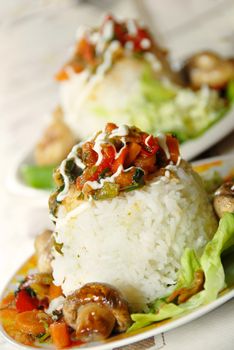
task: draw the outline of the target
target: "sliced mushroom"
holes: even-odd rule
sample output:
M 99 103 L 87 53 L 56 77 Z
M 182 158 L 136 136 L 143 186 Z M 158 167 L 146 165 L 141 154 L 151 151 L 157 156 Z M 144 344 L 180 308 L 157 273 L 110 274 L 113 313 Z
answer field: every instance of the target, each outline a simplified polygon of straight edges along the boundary
M 35 153 L 35 160 L 38 165 L 55 165 L 60 163 L 67 155 L 76 141 L 75 137 L 70 129 L 63 120 L 63 115 L 61 109 L 57 108 L 53 114 L 53 119 L 51 123 L 44 132 L 43 136 L 39 142 L 36 146 Z
M 183 67 L 182 72 L 185 76 L 186 80 L 190 83 L 193 88 L 198 89 L 203 85 L 207 85 L 211 88 L 218 89 L 224 88 L 231 79 L 234 79 L 234 59 L 225 59 L 215 53 L 208 51 L 204 51 L 199 53 L 198 53 L 188 59 Z
M 127 302 L 123 298 L 119 291 L 110 285 L 101 283 L 88 283 L 81 288 L 70 295 L 66 299 L 63 306 L 63 313 L 66 323 L 75 330 L 78 338 L 84 341 L 95 341 L 107 338 L 113 331 L 118 333 L 126 331 L 131 324 L 131 320 Z
M 52 269 L 51 262 L 53 257 L 52 256 L 51 250 L 53 246 L 54 242 L 54 241 L 51 230 L 46 230 L 36 237 L 34 245 L 35 247 L 35 251 L 37 260 L 37 264 L 38 270 L 41 273 L 48 273 L 48 274 L 52 273 Z
M 214 197 L 214 203 L 213 201 L 215 211 L 220 218 L 224 215 L 225 212 L 234 212 L 234 182 L 232 181 L 228 181 L 219 187 L 216 191 Z

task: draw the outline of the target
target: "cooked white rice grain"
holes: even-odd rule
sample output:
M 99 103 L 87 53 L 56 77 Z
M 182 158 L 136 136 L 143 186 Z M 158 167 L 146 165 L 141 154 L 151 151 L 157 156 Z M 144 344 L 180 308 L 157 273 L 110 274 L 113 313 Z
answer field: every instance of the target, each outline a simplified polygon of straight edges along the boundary
M 167 177 L 157 178 L 139 190 L 123 193 L 114 199 L 85 202 L 82 207 L 71 212 L 64 214 L 65 208 L 61 208 L 56 226 L 56 241 L 63 244 L 62 255 L 54 251 L 53 273 L 56 284 L 61 285 L 66 296 L 67 295 L 88 282 L 107 282 L 120 289 L 130 304 L 133 310 L 140 310 L 149 302 L 170 292 L 175 284 L 181 256 L 184 251 L 185 247 L 192 247 L 199 253 L 215 231 L 217 223 L 199 176 L 195 174 L 187 163 L 181 162 L 180 167 L 168 166 L 171 174 L 169 180 Z

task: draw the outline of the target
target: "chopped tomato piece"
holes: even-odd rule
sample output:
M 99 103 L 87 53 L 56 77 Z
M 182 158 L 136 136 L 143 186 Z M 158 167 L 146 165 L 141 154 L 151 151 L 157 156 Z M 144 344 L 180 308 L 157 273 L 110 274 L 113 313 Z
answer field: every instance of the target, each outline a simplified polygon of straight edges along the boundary
M 134 142 L 130 142 L 128 146 L 128 153 L 125 162 L 126 167 L 127 167 L 131 166 L 141 151 L 142 148 L 141 147 L 138 143 Z
M 134 42 L 134 47 L 135 51 L 146 51 L 150 49 L 151 48 L 152 42 L 149 34 L 148 31 L 142 28 L 138 28 L 138 32 L 136 38 Z M 149 40 L 149 46 L 145 47 L 145 49 L 141 42 L 145 39 Z
M 86 182 L 89 181 L 96 181 L 101 173 L 106 169 L 111 167 L 112 164 L 115 156 L 115 150 L 114 146 L 110 145 L 104 145 L 102 149 L 102 155 L 103 157 L 100 165 L 97 166 L 87 167 L 84 171 L 81 176 L 79 176 L 76 180 L 76 184 L 77 188 L 81 190 Z
M 85 142 L 82 147 L 82 159 L 84 163 L 88 166 L 92 166 L 96 163 L 98 158 L 98 154 L 93 150 L 94 144 L 93 142 Z
M 171 135 L 167 135 L 166 140 L 167 145 L 170 153 L 170 157 L 172 161 L 172 162 L 176 164 L 179 156 L 179 144 L 177 139 Z
M 59 70 L 55 75 L 55 79 L 59 81 L 63 81 L 68 79 L 69 78 L 66 68 L 68 66 L 66 66 Z
M 103 163 L 104 168 L 108 167 L 106 166 L 111 166 L 111 165 L 114 160 L 116 151 L 115 150 L 114 146 L 110 145 L 104 145 L 102 148 L 102 150 L 103 158 L 101 164 Z
M 71 341 L 68 329 L 68 327 L 65 322 L 55 322 L 50 325 L 50 331 L 53 343 L 58 349 L 61 349 L 69 346 L 70 344 L 71 346 Z
M 17 294 L 15 298 L 16 306 L 17 311 L 19 312 L 30 311 L 36 309 L 37 309 L 39 303 L 37 298 L 30 295 L 28 291 L 25 289 L 21 289 Z
M 64 66 L 60 71 L 56 73 L 55 78 L 56 80 L 61 81 L 69 79 L 69 76 L 67 68 L 70 67 L 76 73 L 80 73 L 84 68 L 81 64 L 75 61 L 72 61 Z
M 110 133 L 115 129 L 117 128 L 116 124 L 112 123 L 107 123 L 105 128 L 105 132 Z
M 88 181 L 96 181 L 98 179 L 98 175 L 97 168 L 96 166 L 92 166 L 85 169 L 81 176 L 78 176 L 76 180 L 76 186 L 80 191 L 83 188 L 84 184 Z
M 140 156 L 139 155 L 135 161 L 135 166 L 142 168 L 146 174 L 149 173 L 153 173 L 156 169 L 156 156 L 154 155 L 149 156 L 141 155 Z
M 115 159 L 113 163 L 111 168 L 113 173 L 115 173 L 118 169 L 120 165 L 123 165 L 128 154 L 128 147 L 127 146 L 123 147 L 120 151 L 120 153 L 117 159 Z

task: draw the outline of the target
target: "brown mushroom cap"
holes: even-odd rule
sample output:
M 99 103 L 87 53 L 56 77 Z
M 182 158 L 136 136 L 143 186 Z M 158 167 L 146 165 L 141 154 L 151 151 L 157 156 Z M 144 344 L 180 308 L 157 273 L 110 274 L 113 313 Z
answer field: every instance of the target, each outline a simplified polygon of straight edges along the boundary
M 225 87 L 230 80 L 234 78 L 234 63 L 233 59 L 225 59 L 217 54 L 210 51 L 204 51 L 196 54 L 191 57 L 186 61 L 183 69 L 182 70 L 192 87 L 196 89 L 200 88 L 203 85 L 207 85 L 212 88 L 217 89 L 221 89 Z
M 127 302 L 123 298 L 120 292 L 115 288 L 110 285 L 102 283 L 88 283 L 67 297 L 63 306 L 63 314 L 67 324 L 77 331 L 77 336 L 82 337 L 82 333 L 87 341 L 87 338 L 92 339 L 103 339 L 109 336 L 112 331 L 119 332 L 125 332 L 131 323 L 131 320 Z
M 234 211 L 234 183 L 233 181 L 229 181 L 220 186 L 215 192 L 213 204 L 214 204 L 214 208 L 217 214 L 220 218 L 224 215 L 225 212 L 229 212 L 233 213 Z

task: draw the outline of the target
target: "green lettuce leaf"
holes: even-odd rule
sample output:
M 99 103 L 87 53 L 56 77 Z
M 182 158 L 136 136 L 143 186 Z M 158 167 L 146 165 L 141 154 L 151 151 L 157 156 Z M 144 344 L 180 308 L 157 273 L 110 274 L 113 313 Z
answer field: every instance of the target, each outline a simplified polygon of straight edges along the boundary
M 144 327 L 153 323 L 159 321 L 179 315 L 187 311 L 208 303 L 216 299 L 220 291 L 226 287 L 224 268 L 222 264 L 221 255 L 224 251 L 234 246 L 234 214 L 230 213 L 226 213 L 220 221 L 218 229 L 213 238 L 205 247 L 204 251 L 200 258 L 198 258 L 193 250 L 186 249 L 181 260 L 181 268 L 178 275 L 178 281 L 175 287 L 175 290 L 185 287 L 191 287 L 193 282 L 194 273 L 199 269 L 203 270 L 205 277 L 204 289 L 193 296 L 186 302 L 179 305 L 172 303 L 167 303 L 164 297 L 154 303 L 155 307 L 155 312 L 146 314 L 131 314 L 132 320 L 136 322 L 130 327 L 128 331 L 132 331 Z

